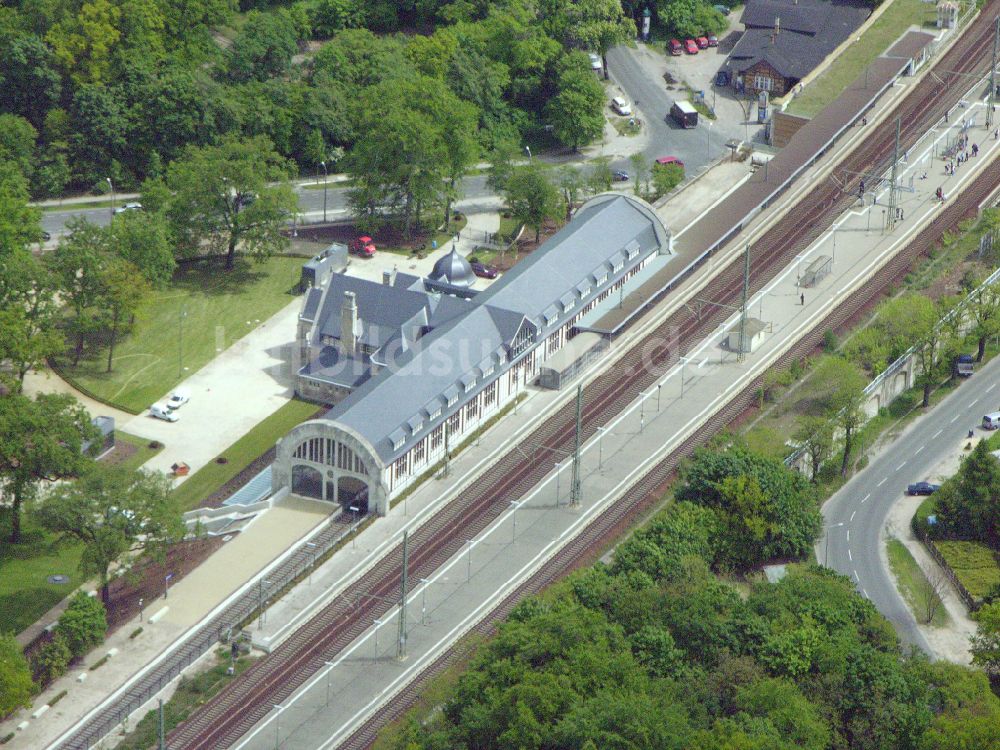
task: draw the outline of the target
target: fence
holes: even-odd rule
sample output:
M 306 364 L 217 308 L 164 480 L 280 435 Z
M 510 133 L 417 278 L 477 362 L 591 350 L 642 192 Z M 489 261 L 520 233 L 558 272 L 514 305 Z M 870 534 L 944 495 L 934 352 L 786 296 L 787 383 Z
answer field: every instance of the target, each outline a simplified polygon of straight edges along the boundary
M 156 667 L 140 676 L 111 704 L 97 711 L 86 723 L 70 736 L 61 737 L 52 747 L 62 750 L 86 750 L 96 745 L 118 726 L 124 724 L 132 713 L 151 701 L 157 694 L 188 667 L 208 652 L 215 644 L 226 640 L 244 624 L 259 616 L 293 584 L 308 573 L 326 554 L 354 532 L 363 518 L 350 525 L 342 516 L 331 516 L 329 521 L 271 568 L 264 571 L 257 580 L 247 583 L 231 601 L 214 614 L 185 641 L 167 654 Z
M 935 544 L 922 526 L 914 523 L 913 528 L 915 534 L 922 543 L 930 555 L 940 567 L 963 601 L 970 612 L 974 612 L 981 606 L 981 602 L 974 597 L 961 582 Z

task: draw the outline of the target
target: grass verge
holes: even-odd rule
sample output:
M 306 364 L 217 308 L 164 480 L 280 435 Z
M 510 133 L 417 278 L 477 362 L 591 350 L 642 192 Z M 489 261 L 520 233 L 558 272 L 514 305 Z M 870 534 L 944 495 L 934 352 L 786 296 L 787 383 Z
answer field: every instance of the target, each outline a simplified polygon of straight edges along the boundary
M 276 441 L 295 426 L 312 417 L 318 410 L 317 404 L 293 399 L 258 424 L 219 455 L 227 459 L 225 463 L 210 462 L 193 474 L 174 491 L 173 495 L 185 511 L 195 507 L 246 468 L 250 463 L 273 447 Z
M 1000 566 L 998 566 L 997 555 L 987 545 L 973 541 L 946 540 L 935 540 L 935 545 L 955 575 L 974 598 L 981 600 L 995 586 L 1000 585 Z
M 225 687 L 235 677 L 225 674 L 230 663 L 227 649 L 219 649 L 216 653 L 215 663 L 207 670 L 190 677 L 182 676 L 173 695 L 164 705 L 164 732 L 168 733 L 188 717 L 199 707 Z M 158 733 L 158 711 L 154 709 L 141 719 L 116 747 L 122 750 L 146 750 L 157 745 Z M 244 656 L 236 660 L 236 675 L 241 674 L 255 661 Z
M 950 620 L 938 593 L 905 545 L 897 539 L 890 539 L 887 544 L 887 549 L 890 566 L 897 583 L 897 587 L 918 622 L 927 624 L 927 612 L 933 613 L 929 623 L 935 627 L 947 627 Z
M 218 354 L 292 301 L 294 288 L 298 284 L 302 262 L 300 258 L 274 257 L 259 263 L 240 261 L 232 271 L 223 271 L 220 261 L 185 264 L 179 268 L 168 288 L 153 293 L 131 332 L 116 347 L 112 373 L 106 373 L 107 349 L 102 345 L 91 346 L 75 368 L 65 356 L 58 361 L 60 373 L 78 388 L 104 402 L 134 413 L 140 412 L 165 394 L 188 374 L 198 370 Z
M 78 544 L 67 544 L 53 547 L 54 537 L 32 523 L 28 516 L 23 519 L 22 542 L 15 545 L 9 543 L 10 524 L 9 511 L 5 508 L 0 508 L 0 592 L 0 632 L 18 633 L 28 627 L 82 583 L 77 569 L 84 548 Z M 55 584 L 47 582 L 48 576 L 56 574 L 68 576 L 66 582 Z
M 791 114 L 812 117 L 840 95 L 843 90 L 862 73 L 865 67 L 881 54 L 910 26 L 933 26 L 936 20 L 935 5 L 918 0 L 893 0 L 892 4 L 862 35 L 859 40 L 850 46 L 821 74 L 805 88 L 803 92 L 790 103 L 787 111 Z

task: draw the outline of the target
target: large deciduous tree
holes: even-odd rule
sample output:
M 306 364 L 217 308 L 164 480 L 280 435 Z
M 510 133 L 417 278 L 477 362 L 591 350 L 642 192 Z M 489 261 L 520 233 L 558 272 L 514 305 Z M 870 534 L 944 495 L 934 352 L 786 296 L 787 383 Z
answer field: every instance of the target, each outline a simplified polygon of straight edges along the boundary
M 544 167 L 532 163 L 524 166 L 515 168 L 504 190 L 504 196 L 513 216 L 535 231 L 535 243 L 539 241 L 541 228 L 547 220 L 558 220 L 562 215 L 561 193 L 550 179 Z
M 843 358 L 831 355 L 823 358 L 817 364 L 812 378 L 819 399 L 823 404 L 825 416 L 833 421 L 840 428 L 844 442 L 841 465 L 841 476 L 846 476 L 851 458 L 853 454 L 856 432 L 865 419 L 864 407 L 866 399 L 864 389 L 867 384 L 865 377 L 854 364 Z
M 559 76 L 557 85 L 558 93 L 550 99 L 545 108 L 545 119 L 552 127 L 552 133 L 558 141 L 576 151 L 581 146 L 591 142 L 602 135 L 605 122 L 604 111 L 604 92 L 600 83 L 590 70 L 585 56 L 574 53 L 568 56 L 564 69 Z
M 79 564 L 84 575 L 96 575 L 100 580 L 102 598 L 107 604 L 112 565 L 126 563 L 132 556 L 143 553 L 156 557 L 162 556 L 167 546 L 183 538 L 185 528 L 180 511 L 170 496 L 171 488 L 169 480 L 161 474 L 138 472 L 115 466 L 94 465 L 75 481 L 56 485 L 44 496 L 35 512 L 41 525 L 65 538 L 81 542 L 85 548 Z
M 0 488 L 10 503 L 11 523 L 10 543 L 20 543 L 22 509 L 26 503 L 33 499 L 42 483 L 70 478 L 82 471 L 92 460 L 83 453 L 84 442 L 97 438 L 97 431 L 86 412 L 73 397 L 65 394 L 40 394 L 33 400 L 20 394 L 12 394 L 0 399 Z
M 635 22 L 625 15 L 620 0 L 579 0 L 568 7 L 567 12 L 569 24 L 568 29 L 571 39 L 578 44 L 588 49 L 597 51 L 601 55 L 604 79 L 608 79 L 607 51 L 613 47 L 628 42 L 636 36 Z
M 922 407 L 929 407 L 932 387 L 939 382 L 945 360 L 943 355 L 949 348 L 952 331 L 948 326 L 941 325 L 941 319 L 948 310 L 947 303 L 939 303 L 921 294 L 909 293 L 886 301 L 878 307 L 878 326 L 893 345 L 893 354 L 897 356 L 911 347 L 916 347 L 916 356 L 919 369 L 916 380 L 923 390 Z
M 106 373 L 111 373 L 115 347 L 122 329 L 135 315 L 147 299 L 151 287 L 145 278 L 132 263 L 119 257 L 111 257 L 102 267 L 100 275 L 100 299 L 101 307 L 104 312 L 104 321 L 109 335 Z
M 30 198 L 27 181 L 14 162 L 0 161 L 0 259 L 17 249 L 24 249 L 40 237 L 41 209 L 29 205 Z
M 168 168 L 164 190 L 155 184 L 144 186 L 144 194 L 151 192 L 153 207 L 165 211 L 180 252 L 188 258 L 207 253 L 225 255 L 225 269 L 232 270 L 238 249 L 250 257 L 263 258 L 285 249 L 288 241 L 282 231 L 297 209 L 296 197 L 288 181 L 288 165 L 265 136 L 259 136 L 245 140 L 228 138 L 218 145 L 191 148 Z

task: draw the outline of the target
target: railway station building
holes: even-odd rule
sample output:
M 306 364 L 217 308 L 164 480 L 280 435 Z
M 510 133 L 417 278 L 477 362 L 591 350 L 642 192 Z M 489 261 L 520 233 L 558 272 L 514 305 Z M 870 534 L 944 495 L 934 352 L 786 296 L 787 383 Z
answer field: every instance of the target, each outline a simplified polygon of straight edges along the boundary
M 563 228 L 485 290 L 474 294 L 469 263 L 454 251 L 443 257 L 426 280 L 403 274 L 387 275 L 381 284 L 337 274 L 307 294 L 299 324 L 299 343 L 304 363 L 296 385 L 304 396 L 334 405 L 325 415 L 297 426 L 278 442 L 272 477 L 273 490 L 386 514 L 390 501 L 422 475 L 440 465 L 445 455 L 538 379 L 540 371 L 575 336 L 577 323 L 614 305 L 653 268 L 660 268 L 672 258 L 670 234 L 647 203 L 627 195 L 603 194 L 588 201 Z

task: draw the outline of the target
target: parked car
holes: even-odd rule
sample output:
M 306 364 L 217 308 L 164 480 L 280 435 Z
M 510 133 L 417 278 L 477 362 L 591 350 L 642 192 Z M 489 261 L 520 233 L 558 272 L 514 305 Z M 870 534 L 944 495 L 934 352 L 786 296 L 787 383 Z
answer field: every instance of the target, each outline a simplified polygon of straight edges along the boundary
M 376 248 L 371 237 L 363 235 L 358 237 L 349 243 L 349 253 L 363 257 L 373 257 L 376 253 Z
M 622 97 L 613 97 L 611 105 L 613 110 L 618 114 L 622 116 L 631 116 L 632 112 L 631 107 L 628 101 Z
M 158 403 L 152 405 L 150 408 L 150 415 L 155 418 L 170 422 L 176 422 L 179 420 L 179 416 L 164 403 Z
M 994 412 L 983 416 L 981 425 L 983 429 L 992 430 L 1000 428 L 1000 412 Z
M 620 170 L 615 170 L 612 174 L 614 182 L 627 182 L 630 178 L 628 172 Z
M 190 400 L 190 394 L 186 389 L 178 388 L 171 395 L 166 404 L 171 411 L 175 410 L 186 403 Z
M 477 277 L 489 279 L 494 279 L 498 277 L 499 271 L 496 267 L 476 261 L 471 261 L 470 265 L 474 273 Z
M 709 42 L 707 37 L 703 36 L 699 37 L 695 40 L 699 49 L 707 49 L 709 46 Z
M 589 57 L 590 63 L 592 70 L 597 71 L 602 71 L 603 67 L 602 58 L 598 55 L 594 53 L 589 53 Z
M 130 211 L 143 210 L 141 203 L 135 202 L 131 202 L 123 205 L 115 209 L 114 212 L 115 214 L 119 214 Z
M 676 164 L 682 167 L 684 166 L 682 161 L 676 157 L 672 156 L 659 157 L 661 158 L 656 159 L 656 163 L 663 165 Z
M 968 377 L 972 375 L 974 371 L 974 359 L 972 355 L 968 354 L 959 354 L 954 361 L 954 371 L 957 376 L 962 377 Z
M 940 485 L 931 483 L 924 481 L 923 481 L 907 485 L 907 494 L 912 496 L 921 495 L 929 495 L 940 489 Z
M 51 235 L 48 231 L 42 230 L 40 234 L 42 241 L 48 241 L 51 239 Z
M 698 47 L 696 43 L 693 39 L 688 39 L 684 42 L 686 54 L 694 55 L 698 53 Z
M 728 16 L 732 10 L 727 6 L 718 4 L 713 6 L 715 10 L 716 10 L 723 15 Z
M 683 46 L 679 40 L 675 39 L 671 39 L 668 43 L 668 49 L 671 55 L 678 56 L 682 55 L 683 51 Z
M 718 47 L 718 37 L 714 34 L 709 34 L 707 37 L 707 42 L 709 47 Z

